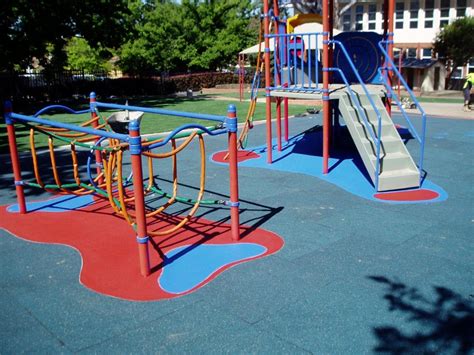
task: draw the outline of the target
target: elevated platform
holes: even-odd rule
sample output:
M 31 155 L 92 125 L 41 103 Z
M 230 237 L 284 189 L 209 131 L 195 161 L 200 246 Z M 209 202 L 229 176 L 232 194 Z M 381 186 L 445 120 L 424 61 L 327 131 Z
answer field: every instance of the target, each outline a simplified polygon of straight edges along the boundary
M 298 99 L 318 100 L 322 100 L 322 84 L 313 84 L 304 86 L 295 86 L 295 85 L 279 90 L 273 90 L 269 93 L 271 97 L 282 97 Z M 330 94 L 330 99 L 338 99 L 348 90 L 344 84 L 333 84 L 329 86 Z M 365 85 L 371 95 L 378 95 L 381 97 L 385 96 L 386 92 L 383 85 Z M 365 94 L 365 93 L 361 85 L 351 85 L 351 87 L 356 93 Z

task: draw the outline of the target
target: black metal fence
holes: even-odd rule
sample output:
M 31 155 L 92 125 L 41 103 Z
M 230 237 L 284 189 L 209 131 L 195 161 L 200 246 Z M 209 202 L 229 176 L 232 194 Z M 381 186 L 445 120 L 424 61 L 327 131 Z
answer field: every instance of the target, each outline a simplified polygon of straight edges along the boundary
M 166 95 L 179 91 L 185 91 L 190 89 L 197 90 L 224 84 L 238 83 L 238 75 L 234 73 L 211 72 L 174 75 L 144 77 L 140 78 L 128 77 L 113 78 L 105 72 L 86 73 L 79 71 L 43 71 L 38 73 L 16 72 L 0 73 L 0 97 L 2 101 L 6 99 L 13 99 L 17 102 L 56 101 L 87 96 L 92 90 L 106 96 Z M 253 75 L 249 72 L 246 76 L 246 83 L 251 82 Z

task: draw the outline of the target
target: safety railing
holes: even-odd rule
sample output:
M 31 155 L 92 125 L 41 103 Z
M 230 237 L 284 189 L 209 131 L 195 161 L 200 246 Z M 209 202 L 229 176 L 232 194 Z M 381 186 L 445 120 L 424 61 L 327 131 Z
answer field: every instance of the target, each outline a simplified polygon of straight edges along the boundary
M 272 90 L 280 90 L 290 92 L 294 91 L 312 93 L 321 93 L 323 89 L 320 83 L 322 68 L 319 59 L 319 53 L 322 48 L 322 43 L 323 33 L 293 33 L 289 34 L 274 34 L 266 35 L 266 37 L 274 40 L 275 44 L 275 48 L 273 56 L 271 60 L 273 63 L 273 86 L 268 89 Z
M 203 133 L 206 133 L 212 136 L 222 134 L 227 132 L 228 120 L 226 116 L 221 116 L 215 115 L 194 113 L 190 112 L 176 111 L 164 109 L 151 108 L 138 106 L 114 104 L 101 102 L 97 101 L 92 104 L 91 110 L 94 111 L 98 108 L 121 110 L 138 111 L 159 115 L 173 116 L 185 118 L 189 118 L 216 122 L 219 124 L 214 127 L 207 127 L 200 124 L 185 124 L 175 129 L 162 138 L 162 142 L 152 145 L 143 150 L 152 149 L 164 145 L 177 136 L 182 131 L 193 129 L 198 130 Z M 129 136 L 126 136 L 126 142 Z
M 381 115 L 366 86 L 354 64 L 350 56 L 342 42 L 335 40 L 331 40 L 326 43 L 337 45 L 341 48 L 341 50 L 357 80 L 364 92 L 369 102 L 377 116 L 377 133 L 376 135 L 369 121 L 365 111 L 361 106 L 359 101 L 350 86 L 350 84 L 342 70 L 338 68 L 329 68 L 326 70 L 338 72 L 343 80 L 352 101 L 355 105 L 360 118 L 361 118 L 363 123 L 375 145 L 375 149 L 376 161 L 374 181 L 375 189 L 377 192 L 378 188 L 380 169 L 381 137 L 382 130 Z
M 390 40 L 380 41 L 378 45 L 385 59 L 385 65 L 377 70 L 381 75 L 385 86 L 389 93 L 391 98 L 394 98 L 397 106 L 408 124 L 410 132 L 415 139 L 420 143 L 420 153 L 418 165 L 420 176 L 420 185 L 423 178 L 423 169 L 424 151 L 426 128 L 426 114 L 416 98 L 416 97 L 403 77 L 396 67 L 385 46 L 395 43 Z M 409 116 L 405 110 L 399 98 L 394 91 L 392 87 L 387 74 L 388 72 L 392 72 L 400 81 L 405 88 L 412 101 L 420 113 L 422 120 L 422 126 L 420 135 L 411 121 Z

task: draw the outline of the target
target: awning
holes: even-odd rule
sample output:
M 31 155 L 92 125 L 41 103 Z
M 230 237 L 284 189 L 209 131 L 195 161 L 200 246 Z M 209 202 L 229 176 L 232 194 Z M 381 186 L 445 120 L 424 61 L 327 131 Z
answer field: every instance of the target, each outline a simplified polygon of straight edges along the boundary
M 245 49 L 238 53 L 241 54 L 255 54 L 259 52 L 259 44 L 257 44 L 253 46 Z M 272 37 L 270 40 L 270 51 L 273 52 L 274 50 L 274 40 Z M 265 44 L 263 41 L 261 44 L 261 52 L 264 53 L 265 45 Z
M 405 58 L 402 60 L 401 67 L 403 68 L 424 69 L 428 68 L 432 66 L 439 61 L 435 59 L 423 59 L 409 58 Z M 394 58 L 394 62 L 398 67 L 398 58 Z

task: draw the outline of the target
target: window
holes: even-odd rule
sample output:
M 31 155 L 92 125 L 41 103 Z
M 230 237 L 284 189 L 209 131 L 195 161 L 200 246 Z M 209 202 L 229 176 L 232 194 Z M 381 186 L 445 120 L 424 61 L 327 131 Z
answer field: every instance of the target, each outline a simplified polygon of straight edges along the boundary
M 351 15 L 349 14 L 347 14 L 343 16 L 343 31 L 350 31 L 351 29 Z
M 432 58 L 432 49 L 430 48 L 424 48 L 422 51 L 422 58 L 430 58 L 428 59 Z
M 406 56 L 407 54 L 407 58 L 416 58 L 417 56 L 417 49 L 415 48 L 409 48 L 407 51 Z
M 427 28 L 433 28 L 434 8 L 434 0 L 425 0 L 425 20 L 424 27 Z
M 377 9 L 375 4 L 371 4 L 369 5 L 368 6 L 368 29 L 371 30 L 375 30 L 376 28 L 376 9 Z
M 399 48 L 393 48 L 393 53 L 394 61 L 398 61 L 399 58 L 402 52 Z
M 471 58 L 468 63 L 468 73 L 474 72 L 474 58 Z
M 464 17 L 466 14 L 466 0 L 457 0 L 456 12 L 456 16 L 459 17 Z
M 458 67 L 458 68 L 453 69 L 453 72 L 451 78 L 456 79 L 461 79 L 463 78 L 462 71 L 462 67 Z
M 418 14 L 420 6 L 419 5 L 419 1 L 417 0 L 412 0 L 410 3 L 410 27 L 411 29 L 415 29 L 418 28 Z
M 355 30 L 358 31 L 362 30 L 363 28 L 363 7 L 362 5 L 358 5 L 355 9 L 356 14 L 355 21 Z
M 395 18 L 395 28 L 398 29 L 402 29 L 403 27 L 404 9 L 404 2 L 398 2 L 396 3 Z
M 450 4 L 450 0 L 440 0 L 440 28 L 442 28 L 446 25 L 449 24 L 449 18 Z

